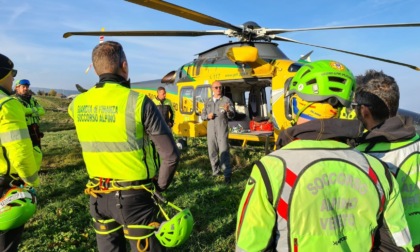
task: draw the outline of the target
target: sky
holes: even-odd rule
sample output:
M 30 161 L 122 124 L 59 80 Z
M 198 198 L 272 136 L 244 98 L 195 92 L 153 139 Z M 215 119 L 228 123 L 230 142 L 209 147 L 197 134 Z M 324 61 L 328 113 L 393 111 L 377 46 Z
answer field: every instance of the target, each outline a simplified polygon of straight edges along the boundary
M 223 28 L 206 25 L 134 4 L 123 0 L 74 0 L 70 1 L 58 0 L 0 0 L 0 53 L 5 54 L 13 60 L 18 71 L 17 79 L 29 79 L 33 87 L 74 90 L 76 82 L 85 87 L 90 87 L 95 84 L 98 78 L 92 68 L 86 75 L 85 71 L 91 63 L 91 50 L 100 41 L 98 36 L 72 36 L 66 39 L 62 37 L 65 32 L 73 31 L 126 30 L 222 30 Z M 194 10 L 234 25 L 239 26 L 248 21 L 253 21 L 266 28 L 283 28 L 287 29 L 332 26 L 402 23 L 419 23 L 420 0 L 343 0 L 339 1 L 325 0 L 312 1 L 308 0 L 295 1 L 285 0 L 261 0 L 257 1 L 223 0 L 202 1 L 196 0 L 171 0 L 172 3 Z M 406 63 L 420 67 L 420 27 L 404 28 L 356 29 L 321 31 L 292 32 L 279 35 L 294 40 L 361 53 Z M 194 59 L 198 53 L 234 39 L 223 36 L 203 36 L 199 37 L 105 37 L 105 40 L 119 41 L 123 46 L 130 66 L 130 77 L 132 82 L 160 79 L 169 72 Z M 312 50 L 311 60 L 330 59 L 339 61 L 351 69 L 354 75 L 362 74 L 368 69 L 382 70 L 396 79 L 400 88 L 400 108 L 411 110 L 419 113 L 420 72 L 406 67 L 313 47 L 284 42 L 280 42 L 279 47 L 289 58 L 295 60 Z

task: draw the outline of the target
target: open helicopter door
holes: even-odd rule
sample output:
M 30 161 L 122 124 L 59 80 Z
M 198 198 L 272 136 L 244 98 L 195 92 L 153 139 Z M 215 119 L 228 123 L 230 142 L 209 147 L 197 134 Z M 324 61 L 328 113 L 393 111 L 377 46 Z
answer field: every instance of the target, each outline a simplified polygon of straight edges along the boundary
M 256 118 L 269 118 L 268 110 L 267 105 L 267 100 L 266 96 L 265 87 L 254 87 L 250 90 L 248 100 L 248 111 L 250 119 L 252 120 Z

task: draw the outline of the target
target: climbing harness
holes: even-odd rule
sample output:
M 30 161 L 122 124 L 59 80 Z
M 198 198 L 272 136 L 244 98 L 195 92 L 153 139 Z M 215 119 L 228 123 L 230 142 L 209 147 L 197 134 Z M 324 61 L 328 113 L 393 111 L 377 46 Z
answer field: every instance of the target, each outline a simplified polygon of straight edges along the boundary
M 188 239 L 192 231 L 193 225 L 193 218 L 189 209 L 183 210 L 167 200 L 155 191 L 153 184 L 150 179 L 146 180 L 128 181 L 121 181 L 110 179 L 98 178 L 94 178 L 89 180 L 86 186 L 85 193 L 90 195 L 96 198 L 100 194 L 106 194 L 117 191 L 136 189 L 140 189 L 148 191 L 155 203 L 166 220 L 161 223 L 153 222 L 146 225 L 122 225 L 118 223 L 113 219 L 105 220 L 101 220 L 93 219 L 95 232 L 102 235 L 109 234 L 123 228 L 125 238 L 131 240 L 137 240 L 137 251 L 144 252 L 148 250 L 149 246 L 148 238 L 154 235 L 161 244 L 166 247 L 175 247 L 180 245 Z M 168 206 L 174 209 L 178 212 L 174 217 L 170 218 L 166 211 L 164 210 L 164 206 Z M 143 240 L 145 244 L 141 244 Z

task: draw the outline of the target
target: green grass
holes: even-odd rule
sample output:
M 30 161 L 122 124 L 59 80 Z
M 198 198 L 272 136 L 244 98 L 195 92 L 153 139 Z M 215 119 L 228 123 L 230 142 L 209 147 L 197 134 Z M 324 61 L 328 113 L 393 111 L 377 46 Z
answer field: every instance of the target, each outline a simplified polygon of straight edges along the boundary
M 38 199 L 38 208 L 34 217 L 26 225 L 26 229 L 20 247 L 20 251 L 96 251 L 95 234 L 91 226 L 91 220 L 88 210 L 88 196 L 83 193 L 88 176 L 87 176 L 80 148 L 71 118 L 67 114 L 68 100 L 51 97 L 38 98 L 47 111 L 42 120 L 41 129 L 45 134 L 42 144 L 44 155 L 41 170 L 41 187 L 37 189 Z M 260 144 L 254 144 L 250 147 L 245 149 L 238 147 L 231 148 L 231 159 L 233 171 L 233 180 L 231 185 L 224 185 L 222 176 L 213 178 L 207 152 L 206 138 L 188 139 L 189 148 L 183 151 L 177 171 L 172 184 L 164 196 L 170 201 L 183 208 L 188 206 L 192 213 L 195 221 L 193 233 L 188 241 L 184 245 L 169 251 L 234 251 L 234 234 L 236 222 L 236 214 L 245 184 L 250 172 L 252 163 L 264 155 L 264 146 Z

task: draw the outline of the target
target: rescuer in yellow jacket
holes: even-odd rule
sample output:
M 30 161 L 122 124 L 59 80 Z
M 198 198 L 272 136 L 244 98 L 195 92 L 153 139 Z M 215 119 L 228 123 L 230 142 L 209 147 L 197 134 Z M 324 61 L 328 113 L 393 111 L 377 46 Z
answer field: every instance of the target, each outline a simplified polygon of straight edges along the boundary
M 339 120 L 340 109 L 350 104 L 355 85 L 353 74 L 342 63 L 326 60 L 304 64 L 295 74 L 285 95 L 286 112 L 295 125 L 280 133 L 282 148 L 264 157 L 256 163 L 247 182 L 237 215 L 236 242 L 236 251 L 291 251 L 295 252 L 318 251 L 411 251 L 412 245 L 398 186 L 395 180 L 382 163 L 378 159 L 353 149 L 341 140 L 358 135 L 357 120 Z M 386 228 L 388 232 L 381 233 L 381 237 L 376 237 L 377 229 Z M 345 126 L 350 123 L 350 131 L 342 127 L 331 127 L 330 124 Z
M 164 119 L 168 126 L 171 128 L 173 127 L 175 118 L 175 111 L 172 104 L 171 100 L 167 99 L 166 98 L 166 90 L 165 88 L 161 86 L 162 87 L 158 87 L 156 96 L 153 100 L 153 101 L 157 107 Z
M 170 130 L 163 119 L 152 100 L 144 95 L 130 89 L 128 61 L 122 47 L 118 42 L 107 41 L 97 45 L 92 51 L 92 60 L 94 68 L 100 79 L 98 83 L 86 92 L 77 96 L 70 105 L 68 110 L 75 123 L 77 133 L 82 149 L 84 159 L 90 180 L 87 185 L 86 192 L 90 194 L 90 213 L 93 217 L 97 243 L 99 251 L 125 251 L 125 238 L 129 240 L 132 251 L 144 250 L 159 251 L 165 250 L 154 236 L 159 209 L 152 199 L 151 190 L 163 191 L 167 189 L 174 175 L 179 159 L 179 153 Z M 159 153 L 161 161 L 160 168 L 157 162 Z
M 45 135 L 40 130 L 39 121 L 40 123 L 40 117 L 45 114 L 45 110 L 31 94 L 30 88 L 30 81 L 26 79 L 22 79 L 15 82 L 15 96 L 24 107 L 26 121 L 29 132 L 34 148 L 34 154 L 37 165 L 39 167 L 41 166 L 42 158 L 41 143 L 41 139 Z
M 0 194 L 1 196 L 14 186 L 39 186 L 38 169 L 35 162 L 32 145 L 25 120 L 25 115 L 22 105 L 14 98 L 10 96 L 14 78 L 17 74 L 17 70 L 13 69 L 14 65 L 12 61 L 4 55 L 0 54 L 0 155 Z M 24 228 L 23 224 L 19 227 L 8 230 L 0 231 L 0 251 L 17 251 L 17 250 Z M 6 214 L 6 210 L 9 212 L 17 211 L 16 219 L 19 219 L 23 212 L 19 210 L 20 206 L 23 211 L 24 209 L 23 205 L 14 205 L 8 206 L 0 205 L 0 219 L 2 214 Z
M 368 131 L 362 137 L 359 144 L 356 148 L 361 151 L 376 157 L 385 162 L 397 181 L 400 189 L 406 217 L 415 249 L 415 251 L 420 251 L 420 138 L 415 129 L 412 118 L 403 116 L 397 115 L 400 97 L 398 84 L 393 77 L 387 75 L 381 71 L 369 70 L 364 75 L 357 76 L 357 87 L 354 102 L 352 103 L 358 117 Z

